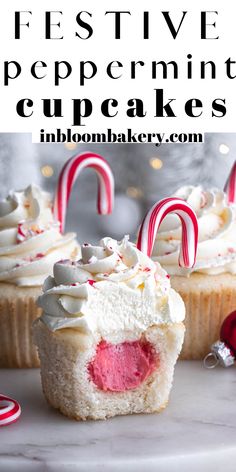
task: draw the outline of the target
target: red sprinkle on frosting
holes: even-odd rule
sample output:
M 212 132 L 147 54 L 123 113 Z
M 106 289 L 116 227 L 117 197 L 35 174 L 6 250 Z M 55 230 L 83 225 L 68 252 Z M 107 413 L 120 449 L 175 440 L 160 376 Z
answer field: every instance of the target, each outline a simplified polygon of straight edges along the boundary
M 40 258 L 44 257 L 44 254 L 42 253 L 37 253 L 35 257 L 36 258 Z
M 90 284 L 89 285 L 93 286 L 96 282 L 95 280 L 90 279 L 86 281 Z

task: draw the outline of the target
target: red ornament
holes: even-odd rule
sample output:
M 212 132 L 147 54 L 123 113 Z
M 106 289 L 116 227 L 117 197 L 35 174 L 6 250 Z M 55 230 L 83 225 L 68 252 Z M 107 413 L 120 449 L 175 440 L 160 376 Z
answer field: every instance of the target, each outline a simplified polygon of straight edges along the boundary
M 228 367 L 234 364 L 236 357 L 236 311 L 232 311 L 225 319 L 221 327 L 220 334 L 220 340 L 216 341 L 211 347 L 211 352 L 206 356 L 204 360 L 204 364 L 206 368 L 213 368 L 220 363 L 223 367 Z
M 229 315 L 227 316 L 222 325 L 220 333 L 220 340 L 226 344 L 228 348 L 232 351 L 232 353 L 236 359 L 236 311 L 234 311 Z

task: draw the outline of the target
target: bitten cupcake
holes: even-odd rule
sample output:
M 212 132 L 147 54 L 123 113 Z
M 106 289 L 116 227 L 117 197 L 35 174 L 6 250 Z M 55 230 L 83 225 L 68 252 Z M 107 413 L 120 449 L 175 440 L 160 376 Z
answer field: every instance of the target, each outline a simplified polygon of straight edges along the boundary
M 167 405 L 173 378 L 174 367 L 183 342 L 184 332 L 183 322 L 185 311 L 184 304 L 181 298 L 171 287 L 168 275 L 161 267 L 159 263 L 154 263 L 146 254 L 146 249 L 143 253 L 125 237 L 121 242 L 108 238 L 102 239 L 99 246 L 82 245 L 82 259 L 74 263 L 63 261 L 54 265 L 54 276 L 47 279 L 44 286 L 44 293 L 39 299 L 39 305 L 43 310 L 43 314 L 34 325 L 34 337 L 39 350 L 43 391 L 49 403 L 66 415 L 78 420 L 95 419 L 103 419 L 117 415 L 158 412 Z
M 107 214 L 112 212 L 114 192 L 114 181 L 112 172 L 107 162 L 99 155 L 92 153 L 85 153 L 71 157 L 65 164 L 60 174 L 56 191 L 54 204 L 52 205 L 49 195 L 36 186 L 30 186 L 25 191 L 11 192 L 7 199 L 0 202 L 0 367 L 37 367 L 39 363 L 36 349 L 32 342 L 31 329 L 32 322 L 42 313 L 36 304 L 36 299 L 40 295 L 43 282 L 48 275 L 52 275 L 54 262 L 67 259 L 73 261 L 78 258 L 80 250 L 74 233 L 63 234 L 65 226 L 67 208 L 73 185 L 81 171 L 86 167 L 94 169 L 99 181 L 98 190 L 98 214 Z
M 227 194 L 218 189 L 205 190 L 200 186 L 187 186 L 180 188 L 174 195 L 184 200 L 194 209 L 197 215 L 199 228 L 199 241 L 195 266 L 189 269 L 178 267 L 178 255 L 181 238 L 181 227 L 177 215 L 168 215 L 160 227 L 152 255 L 153 261 L 159 261 L 171 276 L 171 284 L 182 297 L 186 307 L 186 317 L 185 321 L 186 331 L 185 339 L 181 357 L 185 359 L 201 359 L 207 354 L 212 343 L 218 339 L 221 325 L 226 316 L 236 308 L 236 205 L 229 202 Z
M 43 282 L 48 275 L 52 273 L 54 263 L 63 258 L 78 258 L 78 247 L 74 233 L 60 234 L 59 223 L 54 220 L 50 195 L 42 191 L 38 186 L 32 185 L 21 191 L 11 192 L 5 200 L 0 201 L 0 367 L 36 367 L 39 363 L 36 349 L 32 342 L 31 333 L 31 322 L 42 313 L 36 305 L 36 300 L 41 292 Z

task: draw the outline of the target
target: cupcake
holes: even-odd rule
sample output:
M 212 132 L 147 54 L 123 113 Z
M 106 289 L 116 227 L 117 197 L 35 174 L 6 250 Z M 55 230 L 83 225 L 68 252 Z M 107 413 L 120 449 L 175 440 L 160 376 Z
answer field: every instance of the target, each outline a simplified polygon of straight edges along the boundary
M 67 416 L 77 420 L 104 419 L 118 415 L 159 412 L 167 405 L 173 378 L 174 367 L 183 342 L 184 334 L 184 304 L 180 296 L 171 288 L 169 277 L 160 265 L 141 252 L 125 237 L 121 242 L 108 238 L 103 238 L 98 246 L 84 244 L 81 249 L 83 257 L 76 262 L 60 261 L 54 265 L 54 275 L 46 279 L 38 304 L 43 310 L 43 314 L 34 324 L 34 338 L 39 350 L 43 391 L 49 404 Z
M 211 345 L 219 336 L 221 325 L 226 316 L 236 308 L 236 205 L 228 202 L 227 194 L 218 189 L 205 190 L 200 186 L 184 186 L 175 193 L 175 197 L 183 199 L 195 210 L 198 219 L 199 233 L 199 241 L 195 266 L 191 268 L 181 268 L 178 264 L 178 258 L 181 236 L 181 226 L 178 217 L 170 213 L 162 223 L 156 239 L 152 255 L 153 261 L 159 261 L 170 275 L 173 288 L 179 293 L 185 302 L 186 310 L 186 317 L 185 321 L 186 331 L 185 339 L 181 357 L 185 359 L 201 359 L 208 353 Z
M 0 203 L 0 326 L 1 330 L 0 349 L 0 367 L 37 367 L 39 363 L 36 349 L 32 342 L 31 331 L 32 322 L 42 313 L 36 304 L 36 300 L 41 292 L 43 282 L 48 275 L 52 275 L 54 263 L 60 260 L 76 260 L 80 251 L 74 233 L 63 234 L 65 226 L 67 209 L 73 186 L 82 170 L 86 168 L 92 168 L 98 176 L 98 190 L 97 205 L 99 214 L 110 214 L 113 208 L 114 194 L 114 180 L 112 172 L 106 160 L 94 153 L 85 153 L 71 157 L 65 164 L 60 173 L 57 186 L 53 206 L 51 203 L 50 196 L 35 186 L 30 186 L 25 191 L 11 192 L 8 198 Z
M 43 282 L 47 276 L 53 272 L 53 266 L 55 262 L 61 259 L 78 257 L 78 246 L 74 233 L 60 234 L 59 223 L 54 220 L 49 193 L 43 192 L 38 186 L 32 185 L 21 191 L 11 192 L 5 200 L 0 201 L 0 342 L 0 367 L 37 367 L 39 363 L 36 349 L 32 342 L 31 329 L 32 321 L 42 314 L 36 303 L 36 299 L 40 295 Z

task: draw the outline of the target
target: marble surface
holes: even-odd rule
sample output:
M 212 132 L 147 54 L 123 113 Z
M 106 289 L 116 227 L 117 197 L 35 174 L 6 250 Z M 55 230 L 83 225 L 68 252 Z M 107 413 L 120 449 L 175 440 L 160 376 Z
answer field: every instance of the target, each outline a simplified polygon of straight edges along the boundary
M 224 470 L 235 472 L 236 466 L 236 371 L 234 367 L 227 369 L 219 368 L 209 371 L 204 369 L 200 362 L 179 362 L 176 369 L 174 387 L 172 391 L 169 405 L 165 411 L 156 415 L 141 415 L 129 417 L 119 417 L 107 421 L 79 423 L 62 416 L 47 405 L 41 392 L 39 370 L 0 370 L 0 391 L 17 399 L 22 405 L 22 416 L 18 422 L 0 430 L 0 471 L 35 472 L 53 471 L 108 472 L 173 472 L 216 472 Z

